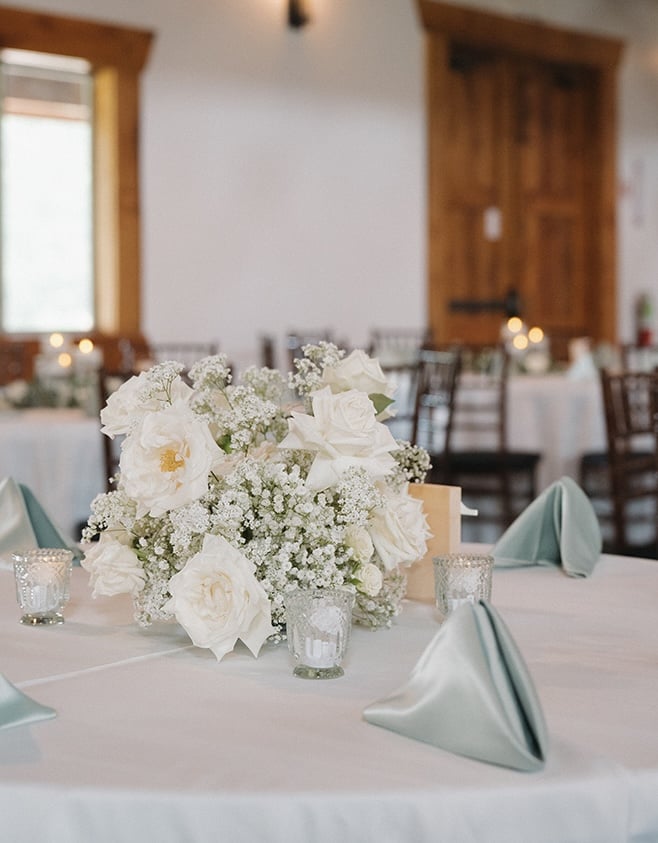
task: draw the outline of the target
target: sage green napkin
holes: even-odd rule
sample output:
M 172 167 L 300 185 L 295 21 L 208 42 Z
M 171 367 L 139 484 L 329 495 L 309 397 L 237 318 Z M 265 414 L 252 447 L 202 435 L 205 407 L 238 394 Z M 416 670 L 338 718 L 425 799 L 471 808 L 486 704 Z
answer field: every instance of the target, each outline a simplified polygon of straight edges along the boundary
M 553 564 L 561 565 L 567 574 L 574 576 L 589 576 L 600 556 L 602 548 L 602 537 L 599 523 L 589 498 L 572 478 L 564 476 L 546 489 L 528 506 L 508 528 L 494 546 L 492 552 L 497 567 L 506 567 Z
M 56 717 L 56 710 L 40 704 L 21 692 L 0 673 L 0 730 Z
M 53 523 L 33 494 L 26 486 L 17 483 L 11 478 L 5 478 L 0 481 L 0 553 L 9 554 L 15 551 L 43 547 L 58 547 L 71 549 L 76 557 L 81 553 L 73 541 L 65 536 Z
M 546 759 L 547 739 L 543 713 L 527 668 L 510 633 L 493 607 L 483 601 L 478 604 L 463 604 L 449 616 L 421 656 L 406 684 L 389 696 L 368 706 L 363 717 L 369 722 L 460 755 L 523 771 L 535 771 L 542 768 Z

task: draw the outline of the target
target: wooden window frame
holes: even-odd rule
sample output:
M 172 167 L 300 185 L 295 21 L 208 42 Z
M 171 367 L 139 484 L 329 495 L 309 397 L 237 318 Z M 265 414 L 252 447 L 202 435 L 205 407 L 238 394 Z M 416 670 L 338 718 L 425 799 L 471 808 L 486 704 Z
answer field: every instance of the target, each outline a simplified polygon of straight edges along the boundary
M 153 36 L 153 32 L 47 13 L 26 11 L 0 6 L 0 48 L 10 48 L 82 58 L 89 62 L 94 80 L 94 213 L 96 331 L 112 336 L 141 336 L 141 276 L 139 170 L 139 78 L 148 56 Z

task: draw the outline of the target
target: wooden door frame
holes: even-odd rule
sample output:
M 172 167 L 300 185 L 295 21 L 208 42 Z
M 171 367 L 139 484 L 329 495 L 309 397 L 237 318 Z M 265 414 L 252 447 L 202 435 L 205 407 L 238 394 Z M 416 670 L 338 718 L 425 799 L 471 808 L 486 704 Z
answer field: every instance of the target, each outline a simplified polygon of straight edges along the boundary
M 433 71 L 437 67 L 448 67 L 447 54 L 452 40 L 475 46 L 486 47 L 543 60 L 584 65 L 594 70 L 598 79 L 597 101 L 595 105 L 598 139 L 592 154 L 597 156 L 600 176 L 598 188 L 593 194 L 595 227 L 592 238 L 591 265 L 597 269 L 599 284 L 597 294 L 591 302 L 592 324 L 596 326 L 595 339 L 615 342 L 617 338 L 616 235 L 617 70 L 624 43 L 617 39 L 572 31 L 541 23 L 531 22 L 433 0 L 416 0 L 417 9 L 426 34 L 425 65 L 426 91 L 428 186 L 428 259 L 427 300 L 429 325 L 435 338 L 440 341 L 446 332 L 445 300 L 440 287 L 444 254 L 441 232 L 444 213 L 440 198 L 445 194 L 442 185 L 441 146 L 443 134 L 441 110 L 431 104 L 442 101 L 444 79 Z

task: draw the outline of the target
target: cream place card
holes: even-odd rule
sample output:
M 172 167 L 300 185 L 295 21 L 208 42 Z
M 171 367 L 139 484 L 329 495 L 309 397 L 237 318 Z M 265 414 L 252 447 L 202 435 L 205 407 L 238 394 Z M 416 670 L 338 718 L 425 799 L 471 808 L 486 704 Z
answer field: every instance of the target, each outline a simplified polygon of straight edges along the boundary
M 426 555 L 407 570 L 407 598 L 425 602 L 434 602 L 435 597 L 433 565 L 432 560 L 436 556 L 459 551 L 461 540 L 461 487 L 436 484 L 409 484 L 409 494 L 423 501 L 427 520 L 432 536 L 428 541 Z

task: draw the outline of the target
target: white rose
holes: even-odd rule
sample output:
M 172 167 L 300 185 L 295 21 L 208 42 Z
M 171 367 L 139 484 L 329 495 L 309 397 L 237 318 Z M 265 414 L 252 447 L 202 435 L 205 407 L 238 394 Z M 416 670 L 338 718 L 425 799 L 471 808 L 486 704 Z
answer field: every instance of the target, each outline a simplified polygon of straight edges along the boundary
M 345 544 L 353 550 L 355 560 L 360 563 L 365 563 L 369 561 L 374 552 L 374 548 L 372 540 L 368 531 L 365 527 L 349 526 L 345 533 Z
M 400 565 L 408 565 L 423 557 L 427 551 L 427 539 L 431 536 L 421 500 L 411 497 L 406 489 L 401 493 L 395 493 L 388 489 L 384 491 L 384 504 L 373 511 L 369 529 L 374 546 L 386 570 L 393 570 Z
M 158 412 L 153 412 L 142 418 L 140 424 L 123 442 L 120 460 L 121 485 L 125 493 L 137 502 L 136 518 L 141 518 L 147 513 L 156 518 L 170 510 L 195 501 L 207 491 L 209 476 L 214 464 L 223 459 L 223 453 L 212 437 L 207 424 L 192 412 L 186 404 L 176 403 Z
M 100 418 L 102 425 L 101 432 L 111 438 L 128 433 L 148 413 L 159 410 L 169 401 L 174 402 L 185 401 L 193 391 L 184 381 L 179 378 L 172 380 L 170 395 L 155 396 L 145 401 L 139 396 L 150 384 L 148 372 L 143 372 L 138 375 L 134 376 L 122 383 L 120 387 L 110 395 L 104 408 L 101 409 Z
M 333 395 L 328 386 L 312 394 L 313 416 L 293 411 L 288 434 L 280 444 L 282 448 L 302 449 L 317 452 L 306 482 L 309 489 L 322 490 L 336 483 L 347 469 L 354 466 L 364 468 L 373 479 L 382 479 L 390 473 L 396 462 L 389 452 L 399 449 L 398 445 L 388 428 L 376 421 L 373 404 L 364 392 L 352 390 Z
M 330 387 L 333 393 L 345 391 L 352 389 L 360 390 L 370 396 L 381 395 L 392 400 L 395 392 L 395 387 L 387 379 L 378 361 L 368 356 L 363 350 L 357 349 L 341 360 L 335 366 L 326 368 L 323 373 L 322 383 Z M 391 416 L 390 411 L 386 410 L 379 414 L 378 418 L 382 419 Z
M 120 541 L 113 535 L 103 531 L 97 543 L 92 544 L 86 552 L 81 562 L 82 567 L 90 573 L 90 583 L 93 588 L 92 597 L 111 596 L 123 593 L 134 595 L 143 589 L 145 576 L 141 563 L 132 549 L 127 545 L 126 540 Z
M 383 585 L 383 575 L 378 566 L 373 563 L 368 563 L 360 568 L 355 575 L 358 582 L 357 586 L 358 590 L 370 597 L 374 597 L 378 595 Z
M 189 560 L 183 569 L 172 577 L 169 583 L 171 597 L 164 609 L 171 612 L 186 631 L 195 645 L 211 649 L 218 660 L 233 649 L 239 637 L 256 657 L 262 645 L 273 632 L 269 599 L 254 574 L 255 567 L 243 554 L 220 536 L 206 535 L 201 551 Z

